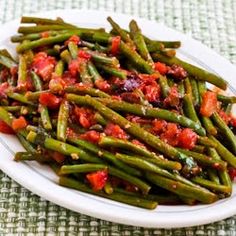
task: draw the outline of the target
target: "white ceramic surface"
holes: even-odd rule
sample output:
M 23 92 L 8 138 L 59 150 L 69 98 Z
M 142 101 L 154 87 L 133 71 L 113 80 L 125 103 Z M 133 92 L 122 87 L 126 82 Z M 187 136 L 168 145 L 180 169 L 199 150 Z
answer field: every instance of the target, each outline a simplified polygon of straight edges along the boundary
M 0 134 L 0 150 L 1 152 L 0 165 L 1 170 L 7 174 L 20 184 L 36 194 L 59 205 L 78 212 L 105 220 L 124 224 L 147 227 L 159 227 L 164 228 L 183 227 L 204 224 L 220 220 L 224 218 L 229 217 L 236 213 L 236 200 L 235 185 L 232 196 L 210 205 L 184 206 L 160 206 L 155 210 L 147 210 L 134 207 L 101 198 L 62 187 L 57 185 L 57 178 L 53 172 L 48 168 L 37 163 L 31 162 L 17 163 L 13 161 L 13 156 L 15 152 L 23 149 L 18 141 L 14 136 L 8 135 Z M 136 19 L 141 27 L 144 34 L 154 39 L 167 40 L 181 40 L 182 46 L 178 53 L 179 56 L 191 62 L 206 68 L 211 71 L 218 74 L 227 80 L 232 88 L 236 88 L 236 82 L 235 78 L 236 72 L 236 67 L 207 47 L 185 35 L 156 22 L 150 21 L 143 19 Z M 39 12 L 38 16 L 54 18 L 59 16 L 69 22 L 76 23 L 84 27 L 103 27 L 110 28 L 106 20 L 107 15 L 111 15 L 122 27 L 127 28 L 128 22 L 134 17 L 108 12 L 102 12 L 83 10 L 60 10 L 40 13 Z M 16 20 L 0 26 L 0 48 L 7 48 L 14 53 L 15 46 L 10 41 L 10 36 L 16 33 L 20 20 Z

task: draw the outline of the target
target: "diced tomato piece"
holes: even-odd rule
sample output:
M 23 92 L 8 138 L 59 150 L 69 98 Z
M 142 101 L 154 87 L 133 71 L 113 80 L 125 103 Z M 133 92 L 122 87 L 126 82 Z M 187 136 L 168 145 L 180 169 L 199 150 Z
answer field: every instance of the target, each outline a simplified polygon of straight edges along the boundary
M 119 127 L 121 126 L 112 123 L 108 123 L 105 128 L 104 131 L 105 134 L 109 136 L 112 136 L 116 138 L 123 139 L 128 139 L 129 136 L 126 133 L 122 128 Z
M 166 64 L 159 62 L 158 62 L 154 63 L 154 65 L 155 70 L 157 70 L 160 74 L 164 75 L 167 73 L 168 69 L 168 66 L 167 68 Z
M 18 118 L 13 119 L 12 124 L 12 126 L 13 130 L 17 131 L 21 129 L 26 128 L 27 124 L 27 122 L 23 116 L 21 116 Z
M 92 131 L 87 131 L 87 132 L 81 135 L 80 134 L 80 138 L 81 138 L 90 142 L 94 143 L 98 143 L 100 139 L 100 133 L 94 130 L 90 130 Z
M 74 110 L 74 112 L 77 122 L 79 122 L 84 128 L 88 128 L 94 124 L 95 124 L 94 116 L 94 112 L 90 109 L 82 107 L 78 107 L 76 106 Z
M 9 86 L 8 82 L 3 82 L 5 83 L 0 84 L 0 98 L 7 98 L 7 97 L 6 93 L 9 87 Z
M 222 110 L 221 110 L 218 112 L 220 116 L 227 125 L 228 125 L 231 119 L 230 115 L 228 115 Z
M 206 117 L 210 117 L 215 111 L 216 113 L 217 107 L 217 97 L 216 93 L 209 91 L 207 91 L 203 94 L 202 99 L 202 103 L 200 109 L 200 114 Z
M 63 75 L 62 76 L 63 81 L 65 82 L 65 86 L 68 86 L 75 85 L 77 81 L 77 79 L 73 76 L 72 75 L 69 71 L 65 71 Z
M 236 127 L 236 117 L 232 116 L 231 115 L 230 123 L 235 129 Z
M 41 94 L 40 95 L 39 100 L 40 104 L 41 104 L 48 107 L 48 108 L 53 109 L 57 109 L 59 106 L 61 101 L 62 100 L 53 94 L 51 93 L 43 93 Z
M 126 101 L 130 103 L 140 103 L 140 97 L 137 93 L 129 92 L 124 92 L 126 93 L 122 93 L 121 96 L 122 100 Z
M 120 96 L 118 95 L 112 95 L 111 98 L 115 100 L 120 101 L 122 100 Z
M 62 154 L 56 151 L 54 151 L 54 153 L 53 151 L 51 155 L 52 157 L 56 162 L 61 163 L 65 161 L 65 155 Z
M 0 81 L 2 82 L 6 82 L 9 76 L 10 76 L 9 69 L 7 68 L 1 68 L 0 73 Z
M 107 81 L 102 79 L 99 79 L 95 81 L 95 86 L 99 89 L 105 92 L 111 91 L 110 90 L 111 86 L 110 85 Z
M 91 185 L 93 190 L 95 191 L 99 191 L 99 190 L 103 189 L 103 188 L 105 185 L 108 179 L 108 174 L 107 170 L 101 170 L 99 171 L 90 173 L 86 175 L 86 177 Z
M 90 60 L 91 59 L 91 55 L 87 52 L 84 50 L 79 50 L 78 55 L 79 58 L 82 58 L 86 60 Z
M 15 134 L 14 130 L 8 125 L 4 122 L 4 121 L 0 120 L 0 131 L 1 133 L 10 134 Z
M 78 74 L 79 69 L 80 65 L 80 64 L 79 60 L 75 59 L 73 60 L 69 63 L 69 64 L 68 68 L 70 73 L 73 77 L 76 77 Z
M 50 79 L 52 74 L 54 70 L 56 62 L 55 58 L 52 57 L 47 55 L 45 52 L 40 52 L 35 55 L 33 60 L 32 67 L 37 74 L 45 81 L 51 80 Z
M 14 66 L 10 68 L 10 72 L 13 77 L 17 76 L 18 72 L 18 66 Z
M 156 73 L 152 73 L 154 74 L 139 74 L 139 78 L 141 78 L 145 83 L 146 84 L 150 83 L 151 81 L 151 83 L 159 78 L 158 74 Z
M 230 177 L 232 181 L 236 178 L 236 168 L 232 167 L 228 167 L 228 172 Z
M 184 68 L 178 65 L 174 64 L 170 67 L 166 67 L 168 68 L 168 70 L 167 74 L 171 76 L 175 79 L 178 80 L 182 80 L 186 78 L 188 74 L 187 73 L 185 69 L 182 69 Z
M 166 127 L 166 128 L 165 132 L 160 135 L 160 138 L 167 143 L 173 146 L 177 146 L 179 142 L 178 139 L 179 133 L 180 135 L 180 130 L 177 125 L 178 124 L 172 123 L 168 123 Z
M 119 49 L 121 40 L 121 37 L 119 36 L 116 36 L 112 37 L 111 47 L 111 51 L 110 49 L 111 54 L 116 55 L 119 53 Z
M 49 88 L 52 93 L 62 93 L 64 90 L 66 84 L 64 80 L 61 77 L 54 74 L 53 74 L 52 78 L 49 83 Z
M 167 106 L 174 107 L 178 107 L 180 102 L 180 96 L 178 92 L 178 90 L 176 86 L 175 86 L 171 87 L 171 88 L 168 95 L 164 100 L 164 105 Z
M 167 124 L 168 123 L 164 120 L 154 119 L 152 122 L 153 127 L 152 130 L 154 133 L 159 134 L 160 134 L 165 131 Z
M 155 86 L 151 85 L 148 85 L 144 87 L 144 94 L 146 98 L 149 102 L 157 102 L 159 100 L 160 96 L 160 87 L 157 83 Z
M 80 42 L 81 41 L 79 36 L 75 35 L 71 36 L 65 43 L 66 46 L 67 44 L 68 46 L 69 42 L 74 42 L 77 46 Z
M 141 147 L 146 148 L 146 146 L 138 140 L 137 139 L 133 139 L 131 142 L 136 145 Z
M 192 129 L 188 128 L 184 128 L 181 132 L 178 137 L 179 141 L 179 146 L 185 149 L 191 149 L 195 147 L 197 140 L 198 136 L 197 135 Z
M 45 32 L 40 33 L 41 38 L 48 38 L 49 36 L 49 32 L 47 31 L 43 31 Z

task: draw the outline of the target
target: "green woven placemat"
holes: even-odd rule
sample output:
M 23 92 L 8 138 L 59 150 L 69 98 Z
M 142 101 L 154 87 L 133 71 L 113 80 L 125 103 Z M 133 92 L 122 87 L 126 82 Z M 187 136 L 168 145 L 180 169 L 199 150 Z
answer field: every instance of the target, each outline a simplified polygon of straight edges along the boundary
M 236 65 L 236 0 L 230 0 L 149 0 L 77 0 L 41 0 L 37 1 L 33 0 L 0 0 L 0 24 L 19 17 L 24 14 L 47 10 L 73 8 L 79 9 L 83 8 L 105 10 L 128 14 L 162 22 L 169 26 L 192 36 L 212 48 Z M 79 214 L 58 206 L 39 197 L 22 187 L 0 171 L 0 235 L 89 235 L 93 236 L 100 235 L 166 235 L 190 236 L 197 235 L 209 235 L 232 236 L 236 235 L 236 216 L 230 218 L 216 223 L 203 226 L 167 230 L 163 229 L 148 229 L 117 224 L 104 221 Z

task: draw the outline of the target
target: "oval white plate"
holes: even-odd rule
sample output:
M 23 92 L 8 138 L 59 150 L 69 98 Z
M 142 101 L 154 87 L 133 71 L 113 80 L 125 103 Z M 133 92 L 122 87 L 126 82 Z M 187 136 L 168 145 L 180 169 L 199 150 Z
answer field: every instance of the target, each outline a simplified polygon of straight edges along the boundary
M 151 211 L 130 206 L 83 193 L 62 187 L 57 185 L 57 177 L 50 169 L 35 162 L 31 162 L 17 163 L 13 161 L 13 156 L 15 152 L 23 149 L 18 141 L 14 136 L 8 135 L 0 134 L 0 148 L 1 152 L 0 165 L 1 170 L 6 173 L 20 184 L 42 197 L 59 205 L 78 212 L 105 220 L 130 225 L 148 227 L 158 227 L 165 228 L 184 227 L 210 223 L 231 216 L 236 213 L 236 199 L 235 186 L 231 197 L 217 202 L 211 205 L 183 206 L 160 206 L 155 210 Z M 149 21 L 142 19 L 136 19 L 146 35 L 154 39 L 167 40 L 180 40 L 182 44 L 179 54 L 182 58 L 206 68 L 220 75 L 227 80 L 232 87 L 236 88 L 236 82 L 235 78 L 236 72 L 236 68 L 226 60 L 207 47 L 183 34 L 155 22 Z M 37 16 L 54 18 L 59 16 L 68 21 L 86 27 L 103 27 L 110 28 L 106 20 L 107 15 L 111 15 L 122 27 L 127 28 L 128 23 L 134 17 L 108 12 L 102 12 L 83 10 L 60 10 L 40 13 Z M 0 48 L 7 48 L 13 53 L 16 46 L 10 43 L 10 36 L 16 33 L 19 26 L 20 20 L 16 20 L 0 26 Z

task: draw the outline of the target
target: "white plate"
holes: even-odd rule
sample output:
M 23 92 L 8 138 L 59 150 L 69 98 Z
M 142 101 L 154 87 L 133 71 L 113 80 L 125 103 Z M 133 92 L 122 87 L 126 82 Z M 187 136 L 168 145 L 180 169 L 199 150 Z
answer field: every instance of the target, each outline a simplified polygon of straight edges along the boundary
M 17 163 L 13 161 L 13 156 L 16 151 L 23 150 L 19 142 L 15 137 L 8 135 L 0 134 L 0 148 L 1 152 L 0 165 L 1 170 L 8 174 L 12 178 L 31 191 L 40 196 L 59 205 L 78 212 L 105 220 L 130 225 L 148 227 L 160 227 L 164 228 L 183 227 L 198 225 L 213 222 L 231 216 L 236 213 L 236 200 L 235 185 L 232 196 L 210 205 L 184 206 L 160 206 L 155 210 L 147 210 L 134 207 L 101 198 L 62 187 L 57 185 L 57 177 L 46 167 L 34 162 Z M 227 80 L 232 87 L 236 88 L 236 82 L 235 78 L 236 72 L 236 68 L 226 60 L 207 47 L 183 34 L 155 22 L 149 21 L 142 19 L 137 19 L 139 24 L 146 35 L 154 39 L 169 40 L 182 40 L 182 46 L 179 55 L 192 62 L 193 61 L 199 65 L 220 75 Z M 129 21 L 134 17 L 113 13 L 82 10 L 60 10 L 37 14 L 38 16 L 54 18 L 59 16 L 69 22 L 76 23 L 81 26 L 96 27 L 110 27 L 105 18 L 110 14 L 122 27 L 126 28 Z M 20 21 L 16 20 L 0 26 L 0 47 L 9 49 L 14 53 L 14 45 L 10 43 L 9 37 L 16 33 Z

